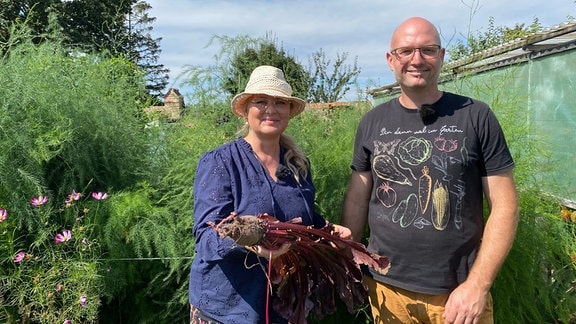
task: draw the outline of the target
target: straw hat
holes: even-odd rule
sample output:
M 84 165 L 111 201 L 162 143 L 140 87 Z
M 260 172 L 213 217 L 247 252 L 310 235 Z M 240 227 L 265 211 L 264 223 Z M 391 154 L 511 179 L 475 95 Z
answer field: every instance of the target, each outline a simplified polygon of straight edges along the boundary
M 290 119 L 303 111 L 305 107 L 305 101 L 299 98 L 292 96 L 292 87 L 286 82 L 283 71 L 275 67 L 264 65 L 255 68 L 252 72 L 244 92 L 236 95 L 232 100 L 231 105 L 233 113 L 240 117 L 244 117 L 246 102 L 250 97 L 256 94 L 261 94 L 289 100 L 291 103 Z

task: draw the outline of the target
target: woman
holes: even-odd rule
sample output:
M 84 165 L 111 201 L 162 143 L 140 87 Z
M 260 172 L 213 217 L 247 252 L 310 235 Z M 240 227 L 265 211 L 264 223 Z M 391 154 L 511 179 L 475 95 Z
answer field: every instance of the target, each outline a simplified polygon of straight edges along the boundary
M 313 210 L 315 193 L 310 172 L 309 161 L 295 143 L 284 133 L 290 120 L 304 110 L 305 102 L 301 99 L 292 96 L 292 88 L 285 80 L 281 70 L 271 66 L 259 66 L 252 73 L 245 90 L 233 98 L 231 105 L 234 114 L 245 119 L 245 136 L 223 145 L 203 155 L 199 162 L 194 185 L 194 215 L 195 257 L 191 267 L 189 294 L 191 309 L 191 323 L 264 323 L 266 319 L 266 290 L 267 280 L 264 268 L 271 253 L 259 246 L 249 248 L 237 245 L 230 238 L 220 238 L 208 223 L 218 223 L 233 212 L 242 215 L 270 214 L 282 222 L 301 216 L 303 225 L 312 225 L 317 228 L 323 228 L 327 222 Z M 350 230 L 334 224 L 341 237 L 350 237 Z M 285 322 L 269 309 L 271 323 Z M 290 247 L 286 246 L 273 252 L 272 257 L 278 256 Z

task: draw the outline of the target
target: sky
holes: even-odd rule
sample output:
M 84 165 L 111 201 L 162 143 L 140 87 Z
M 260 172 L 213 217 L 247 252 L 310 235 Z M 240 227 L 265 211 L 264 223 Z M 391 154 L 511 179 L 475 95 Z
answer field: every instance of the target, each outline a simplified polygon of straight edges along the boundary
M 152 7 L 148 15 L 156 18 L 153 27 L 152 37 L 161 39 L 160 44 L 162 51 L 158 61 L 170 70 L 169 87 L 179 88 L 184 95 L 190 90 L 181 85 L 181 74 L 186 66 L 210 66 L 215 64 L 214 56 L 220 51 L 219 42 L 208 45 L 213 36 L 233 37 L 246 35 L 256 38 L 272 35 L 283 49 L 305 67 L 308 66 L 310 56 L 321 48 L 332 63 L 339 54 L 348 53 L 347 65 L 353 65 L 355 58 L 361 71 L 358 79 L 359 91 L 393 83 L 394 78 L 386 63 L 385 55 L 389 48 L 391 35 L 396 26 L 409 17 L 420 16 L 429 20 L 441 31 L 442 45 L 446 47 L 470 33 L 486 32 L 491 16 L 497 26 L 512 27 L 517 24 L 530 25 L 536 17 L 543 27 L 550 28 L 566 22 L 576 16 L 576 0 L 414 0 L 410 1 L 362 0 L 146 0 Z

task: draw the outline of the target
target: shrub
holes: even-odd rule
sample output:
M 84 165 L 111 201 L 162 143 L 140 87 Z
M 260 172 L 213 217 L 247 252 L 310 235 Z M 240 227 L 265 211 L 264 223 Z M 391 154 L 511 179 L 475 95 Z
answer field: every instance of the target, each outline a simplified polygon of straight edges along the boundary
M 67 320 L 74 322 L 94 322 L 98 317 L 98 310 L 100 305 L 101 289 L 103 285 L 99 260 L 102 254 L 96 235 L 95 222 L 99 215 L 98 210 L 103 197 L 97 196 L 97 200 L 88 201 L 82 198 L 82 194 L 74 191 L 60 205 L 48 203 L 49 197 L 45 196 L 32 197 L 30 204 L 27 208 L 39 221 L 34 235 L 23 235 L 17 227 L 18 223 L 13 216 L 8 216 L 11 210 L 3 209 L 6 216 L 0 224 L 2 243 L 1 250 L 4 257 L 0 261 L 2 268 L 0 275 L 0 300 L 3 306 L 3 311 L 0 315 L 0 320 L 10 323 L 20 321 L 38 323 L 63 323 Z

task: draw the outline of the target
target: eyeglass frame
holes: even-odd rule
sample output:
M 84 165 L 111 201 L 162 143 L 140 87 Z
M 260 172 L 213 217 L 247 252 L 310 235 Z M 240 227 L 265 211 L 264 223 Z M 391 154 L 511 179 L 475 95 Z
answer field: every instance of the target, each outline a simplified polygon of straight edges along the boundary
M 433 45 L 428 45 L 417 47 L 399 47 L 392 50 L 390 52 L 399 62 L 403 62 L 404 63 L 408 62 L 413 58 L 416 51 L 417 50 L 419 51 L 422 58 L 425 59 L 431 59 L 438 58 L 440 54 L 442 49 L 441 45 L 435 44 L 431 44 Z M 426 49 L 427 48 L 435 48 L 436 54 L 432 56 L 427 55 L 422 53 L 422 49 Z M 399 50 L 403 50 L 401 49 L 411 50 L 411 54 L 407 56 L 403 57 L 399 56 L 398 51 Z
M 269 107 L 274 106 L 275 109 L 279 109 L 281 110 L 286 108 L 291 109 L 291 104 L 290 100 L 279 98 L 272 97 L 272 100 L 264 97 L 253 97 L 248 102 L 248 106 L 257 108 L 260 111 L 266 111 Z

